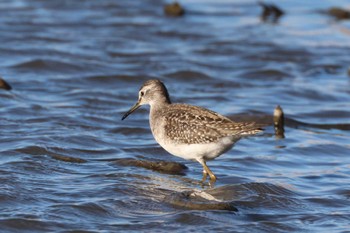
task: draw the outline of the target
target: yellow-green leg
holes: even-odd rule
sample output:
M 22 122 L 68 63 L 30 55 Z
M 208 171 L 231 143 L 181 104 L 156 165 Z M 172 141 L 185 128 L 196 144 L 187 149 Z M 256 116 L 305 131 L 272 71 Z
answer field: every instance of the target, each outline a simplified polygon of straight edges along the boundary
M 207 175 L 207 173 L 204 169 L 203 171 L 203 175 L 202 182 L 203 183 L 206 181 L 208 173 Z
M 208 174 L 210 177 L 210 183 L 215 183 L 216 181 L 216 176 L 214 174 L 209 168 L 206 164 L 206 162 L 202 159 L 198 160 L 198 161 L 201 165 L 202 163 L 203 168 L 204 168 L 203 172 L 203 176 L 202 181 L 203 183 L 206 179 Z

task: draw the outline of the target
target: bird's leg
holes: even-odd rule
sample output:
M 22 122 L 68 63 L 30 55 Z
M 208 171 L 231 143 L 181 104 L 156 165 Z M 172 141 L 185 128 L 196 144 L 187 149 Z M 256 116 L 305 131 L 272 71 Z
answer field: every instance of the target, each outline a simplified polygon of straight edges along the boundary
M 216 177 L 206 164 L 206 162 L 202 159 L 198 160 L 199 163 L 201 163 L 204 169 L 205 173 L 203 171 L 203 177 L 202 181 L 203 183 L 206 179 L 208 173 L 210 177 L 210 183 L 215 183 L 216 181 Z
M 203 169 L 203 174 L 202 183 L 204 183 L 206 181 L 208 173 L 204 170 Z
M 217 178 L 216 177 L 213 173 L 209 168 L 208 165 L 207 167 L 205 163 L 206 170 L 207 168 L 207 173 L 208 173 L 210 177 L 210 181 L 213 183 L 215 183 Z

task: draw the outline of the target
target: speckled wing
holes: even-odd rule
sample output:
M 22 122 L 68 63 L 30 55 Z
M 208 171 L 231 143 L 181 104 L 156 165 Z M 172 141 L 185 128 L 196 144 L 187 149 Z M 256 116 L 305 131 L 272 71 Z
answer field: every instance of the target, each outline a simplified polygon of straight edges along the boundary
M 237 140 L 243 136 L 253 134 L 261 131 L 254 123 L 236 123 L 225 117 L 215 112 L 199 107 L 183 104 L 172 104 L 172 107 L 164 110 L 167 111 L 163 116 L 165 117 L 165 131 L 167 136 L 178 143 L 193 144 L 198 144 L 216 142 L 221 138 L 228 136 L 237 136 Z

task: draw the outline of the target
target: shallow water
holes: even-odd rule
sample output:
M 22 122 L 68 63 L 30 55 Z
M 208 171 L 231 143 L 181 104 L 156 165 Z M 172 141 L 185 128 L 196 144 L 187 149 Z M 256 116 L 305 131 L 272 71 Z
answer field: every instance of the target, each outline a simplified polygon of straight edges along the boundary
M 162 8 L 165 2 L 153 0 L 125 1 L 79 1 L 9 0 L 0 2 L 0 74 L 14 89 L 10 91 L 0 90 L 0 178 L 2 186 L 0 190 L 0 228 L 2 232 L 26 231 L 31 232 L 63 232 L 86 231 L 94 232 L 137 231 L 161 231 L 178 230 L 184 231 L 285 232 L 291 231 L 320 232 L 345 232 L 350 230 L 350 132 L 350 83 L 348 73 L 350 58 L 350 21 L 336 21 L 319 11 L 332 6 L 350 7 L 347 1 L 319 1 L 311 4 L 304 1 L 287 1 L 277 2 L 287 13 L 276 23 L 261 21 L 259 17 L 261 10 L 255 1 L 214 1 L 194 0 L 183 2 L 187 14 L 182 18 L 165 17 Z M 287 118 L 284 139 L 275 139 L 273 125 L 268 125 L 262 135 L 240 140 L 233 149 L 208 164 L 219 178 L 214 188 L 200 185 L 202 165 L 169 155 L 156 144 L 148 127 L 148 107 L 143 107 L 123 122 L 119 119 L 137 99 L 137 91 L 144 81 L 151 78 L 160 78 L 165 82 L 174 102 L 185 102 L 209 108 L 235 119 L 254 119 L 269 124 L 275 105 L 281 105 Z M 134 160 L 178 162 L 189 168 L 174 175 L 128 164 Z

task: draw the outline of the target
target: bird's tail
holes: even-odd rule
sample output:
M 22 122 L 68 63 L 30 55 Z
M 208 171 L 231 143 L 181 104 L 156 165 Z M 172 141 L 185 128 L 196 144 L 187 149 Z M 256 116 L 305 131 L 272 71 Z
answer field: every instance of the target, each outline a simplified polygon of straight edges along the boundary
M 256 124 L 256 123 L 252 122 L 254 123 L 249 123 L 245 125 L 244 130 L 243 128 L 240 132 L 240 134 L 243 136 L 255 135 L 256 134 L 264 131 L 264 129 L 260 127 L 262 126 Z

